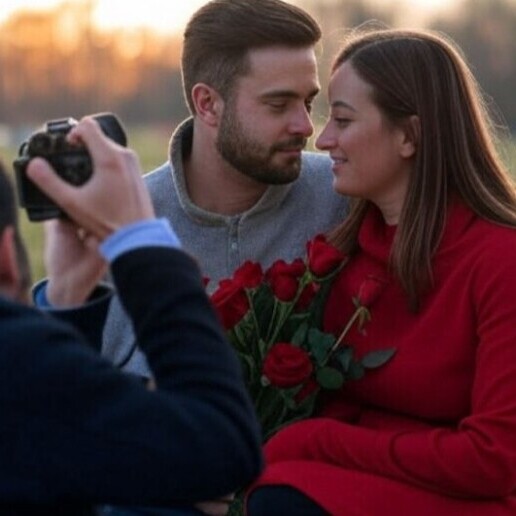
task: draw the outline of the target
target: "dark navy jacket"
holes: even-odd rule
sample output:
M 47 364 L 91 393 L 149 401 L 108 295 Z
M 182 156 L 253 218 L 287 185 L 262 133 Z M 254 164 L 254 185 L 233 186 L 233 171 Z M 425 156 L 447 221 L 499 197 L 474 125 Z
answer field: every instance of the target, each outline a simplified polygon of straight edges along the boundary
M 129 252 L 118 258 L 112 266 L 114 281 L 127 312 L 131 315 L 138 340 L 153 370 L 158 389 L 151 393 L 140 381 L 117 371 L 89 346 L 84 336 L 70 325 L 34 310 L 0 298 L 0 514 L 37 514 L 36 507 L 72 507 L 70 514 L 79 514 L 83 504 L 170 505 L 217 498 L 247 484 L 260 473 L 262 462 L 258 425 L 243 383 L 238 362 L 225 338 L 203 289 L 201 277 L 192 259 L 178 249 L 148 248 Z M 88 322 L 78 317 L 79 326 Z

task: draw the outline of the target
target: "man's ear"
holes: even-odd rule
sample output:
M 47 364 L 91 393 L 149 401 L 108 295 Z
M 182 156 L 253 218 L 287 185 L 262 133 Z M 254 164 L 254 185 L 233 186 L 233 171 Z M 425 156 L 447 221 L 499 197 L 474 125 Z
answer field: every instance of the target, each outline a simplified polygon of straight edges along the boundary
M 218 92 L 211 87 L 203 83 L 196 83 L 192 89 L 192 99 L 195 109 L 196 116 L 208 125 L 214 127 L 218 125 L 223 112 L 224 102 Z
M 421 131 L 420 126 L 420 121 L 418 115 L 412 115 L 405 120 L 402 124 L 402 138 L 400 150 L 400 153 L 403 158 L 412 158 L 415 154 L 419 144 Z
M 0 293 L 11 299 L 19 300 L 20 292 L 20 271 L 15 241 L 15 228 L 8 225 L 0 235 Z

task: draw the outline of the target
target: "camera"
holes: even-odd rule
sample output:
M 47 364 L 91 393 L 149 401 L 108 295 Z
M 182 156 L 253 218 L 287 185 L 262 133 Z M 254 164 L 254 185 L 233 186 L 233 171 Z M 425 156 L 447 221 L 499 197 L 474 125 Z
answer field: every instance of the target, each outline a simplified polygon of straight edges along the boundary
M 42 131 L 35 132 L 20 147 L 18 156 L 13 163 L 19 200 L 22 207 L 26 209 L 29 220 L 34 221 L 41 221 L 61 217 L 67 217 L 65 213 L 29 179 L 26 173 L 27 166 L 30 160 L 35 157 L 40 157 L 48 161 L 58 176 L 74 186 L 80 186 L 87 182 L 93 173 L 93 167 L 91 157 L 85 145 L 70 144 L 66 139 L 66 134 L 79 122 L 72 118 L 62 118 L 46 122 Z M 113 113 L 101 113 L 92 116 L 100 125 L 104 134 L 122 146 L 127 146 L 127 140 L 125 132 L 120 122 Z

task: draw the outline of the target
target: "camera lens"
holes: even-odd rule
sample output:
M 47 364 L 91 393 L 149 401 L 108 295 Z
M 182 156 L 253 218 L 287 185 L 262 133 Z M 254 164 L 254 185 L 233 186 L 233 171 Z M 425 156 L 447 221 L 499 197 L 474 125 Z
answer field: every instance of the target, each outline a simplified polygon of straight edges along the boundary
M 30 139 L 28 143 L 28 151 L 29 155 L 34 156 L 45 156 L 49 155 L 52 151 L 53 144 L 53 140 L 51 136 L 45 133 L 35 133 Z
M 91 159 L 90 158 L 86 151 L 77 151 L 77 152 L 61 156 L 58 161 L 53 163 L 58 174 L 67 182 L 75 186 L 79 186 L 83 184 L 91 177 L 92 171 Z

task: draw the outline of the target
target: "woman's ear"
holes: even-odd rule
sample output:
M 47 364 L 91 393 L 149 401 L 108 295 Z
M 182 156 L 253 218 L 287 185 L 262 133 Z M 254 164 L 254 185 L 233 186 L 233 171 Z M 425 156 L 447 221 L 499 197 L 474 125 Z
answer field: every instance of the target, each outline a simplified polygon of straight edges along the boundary
M 0 235 L 0 293 L 11 299 L 20 301 L 20 268 L 18 262 L 18 258 L 15 240 L 15 228 L 8 225 Z
M 402 132 L 403 136 L 401 142 L 400 153 L 403 158 L 412 158 L 415 154 L 419 144 L 421 131 L 420 126 L 420 118 L 416 115 L 412 115 L 405 120 L 402 124 Z
M 195 115 L 201 119 L 205 123 L 210 126 L 218 126 L 223 111 L 224 103 L 218 92 L 211 87 L 203 83 L 196 83 L 192 89 L 192 99 L 195 109 Z

